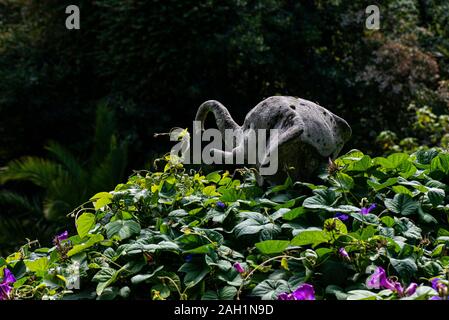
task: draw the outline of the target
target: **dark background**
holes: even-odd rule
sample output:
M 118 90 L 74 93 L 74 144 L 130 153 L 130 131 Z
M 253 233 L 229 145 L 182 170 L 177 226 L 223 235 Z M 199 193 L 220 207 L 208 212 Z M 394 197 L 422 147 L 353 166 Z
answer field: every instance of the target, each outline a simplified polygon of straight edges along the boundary
M 415 114 L 412 107 L 429 107 L 437 114 L 445 114 L 449 105 L 449 4 L 443 0 L 381 1 L 380 8 L 380 30 L 370 31 L 365 28 L 366 8 L 372 1 L 224 0 L 134 0 L 62 1 L 2 0 L 0 4 L 0 167 L 7 167 L 11 160 L 30 155 L 53 159 L 45 147 L 52 140 L 65 147 L 83 167 L 102 161 L 90 159 L 96 148 L 98 124 L 109 113 L 115 119 L 109 137 L 127 144 L 126 160 L 108 182 L 96 185 L 98 179 L 80 180 L 77 175 L 58 189 L 79 184 L 70 194 L 85 188 L 77 199 L 66 202 L 61 195 L 52 195 L 48 186 L 25 179 L 10 179 L 1 187 L 3 192 L 18 193 L 23 201 L 32 201 L 36 212 L 15 200 L 0 198 L 0 247 L 14 246 L 23 237 L 40 238 L 56 229 L 42 207 L 49 201 L 64 200 L 64 212 L 68 212 L 95 192 L 111 189 L 135 169 L 149 168 L 151 161 L 169 151 L 169 139 L 153 137 L 154 133 L 167 132 L 173 127 L 190 127 L 198 106 L 206 100 L 217 99 L 228 108 L 236 121 L 241 124 L 247 112 L 263 99 L 272 95 L 292 95 L 314 101 L 346 119 L 353 129 L 353 137 L 345 149 L 359 148 L 368 153 L 377 154 L 382 150 L 374 141 L 382 130 L 393 130 L 400 138 L 411 135 Z M 81 11 L 81 30 L 67 30 L 65 8 L 71 4 L 77 4 Z M 98 105 L 106 106 L 108 111 L 96 117 Z

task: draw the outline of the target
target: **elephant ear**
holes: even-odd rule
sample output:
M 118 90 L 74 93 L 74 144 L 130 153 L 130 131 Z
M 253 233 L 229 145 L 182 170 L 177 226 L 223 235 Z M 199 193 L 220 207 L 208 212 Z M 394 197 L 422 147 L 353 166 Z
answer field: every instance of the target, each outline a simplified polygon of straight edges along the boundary
M 346 142 L 351 138 L 352 132 L 351 128 L 347 122 L 343 119 L 336 115 L 332 114 L 334 120 L 333 122 L 334 124 L 333 129 L 335 137 L 335 143 L 336 148 L 332 154 L 332 158 L 336 158 Z
M 324 157 L 335 156 L 339 153 L 345 142 L 351 137 L 351 129 L 346 121 L 324 108 L 308 100 L 300 99 L 298 111 L 298 115 L 304 129 L 302 140 L 315 148 L 320 155 Z

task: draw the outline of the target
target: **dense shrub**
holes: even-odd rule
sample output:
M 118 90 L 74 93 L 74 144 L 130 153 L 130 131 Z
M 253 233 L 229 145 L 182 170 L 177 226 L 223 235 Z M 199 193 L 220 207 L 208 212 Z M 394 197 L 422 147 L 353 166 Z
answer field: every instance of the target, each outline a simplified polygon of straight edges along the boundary
M 62 233 L 54 238 L 54 247 L 33 249 L 33 243 L 25 244 L 20 251 L 0 260 L 4 287 L 8 288 L 8 299 L 119 299 L 123 298 L 162 299 L 294 299 L 447 299 L 447 268 L 449 264 L 447 250 L 449 235 L 448 212 L 449 154 L 432 149 L 411 154 L 395 153 L 387 157 L 374 158 L 354 150 L 336 159 L 320 176 L 322 183 L 295 182 L 287 179 L 285 183 L 264 189 L 256 185 L 253 171 L 245 169 L 239 170 L 240 180 L 227 173 L 213 172 L 205 176 L 198 172 L 187 172 L 176 159 L 166 158 L 164 170 L 155 172 L 138 172 L 126 183 L 118 185 L 114 191 L 98 193 L 91 198 L 94 209 L 85 204 L 75 211 L 77 234 Z M 79 290 L 70 289 L 76 278 L 78 268 L 81 279 Z
M 413 103 L 409 108 L 409 110 L 415 111 L 415 115 L 413 124 L 408 136 L 400 138 L 395 132 L 389 130 L 385 130 L 379 133 L 376 141 L 379 146 L 385 153 L 402 152 L 412 153 L 420 149 L 428 149 L 432 147 L 439 147 L 447 150 L 449 146 L 449 116 L 445 114 L 436 115 L 428 105 L 418 109 Z

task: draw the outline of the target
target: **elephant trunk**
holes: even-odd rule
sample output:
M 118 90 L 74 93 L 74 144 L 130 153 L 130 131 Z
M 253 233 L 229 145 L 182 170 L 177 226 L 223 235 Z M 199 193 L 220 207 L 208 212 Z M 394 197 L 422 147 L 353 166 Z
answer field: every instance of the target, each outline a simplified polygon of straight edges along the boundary
M 212 112 L 214 115 L 218 129 L 222 134 L 223 137 L 225 137 L 225 129 L 231 129 L 235 131 L 239 135 L 241 135 L 241 128 L 232 118 L 227 108 L 223 106 L 220 102 L 213 100 L 209 100 L 200 105 L 196 115 L 195 120 L 201 122 L 201 129 L 204 130 L 204 123 L 206 119 L 209 112 Z

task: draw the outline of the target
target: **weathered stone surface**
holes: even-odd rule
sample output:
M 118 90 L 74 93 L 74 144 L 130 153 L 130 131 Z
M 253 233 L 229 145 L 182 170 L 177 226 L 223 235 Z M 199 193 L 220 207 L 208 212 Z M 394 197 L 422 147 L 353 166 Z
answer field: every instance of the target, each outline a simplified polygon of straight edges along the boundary
M 250 129 L 279 129 L 278 150 L 278 159 L 279 167 L 278 174 L 263 177 L 274 182 L 281 182 L 286 176 L 287 167 L 290 175 L 293 179 L 307 179 L 320 164 L 331 158 L 335 158 L 349 139 L 351 135 L 351 129 L 346 121 L 322 107 L 310 101 L 298 98 L 286 96 L 274 96 L 266 99 L 258 104 L 248 113 L 242 126 L 238 125 L 232 118 L 228 110 L 218 101 L 210 100 L 202 104 L 198 110 L 196 120 L 204 122 L 209 111 L 213 112 L 219 130 L 224 134 L 224 129 L 232 129 L 237 130 L 238 134 L 232 153 L 217 149 L 216 152 L 222 153 L 223 157 L 232 157 L 244 142 Z M 272 139 L 267 142 L 267 151 L 274 147 Z M 257 163 L 256 168 L 266 165 L 263 160 Z

